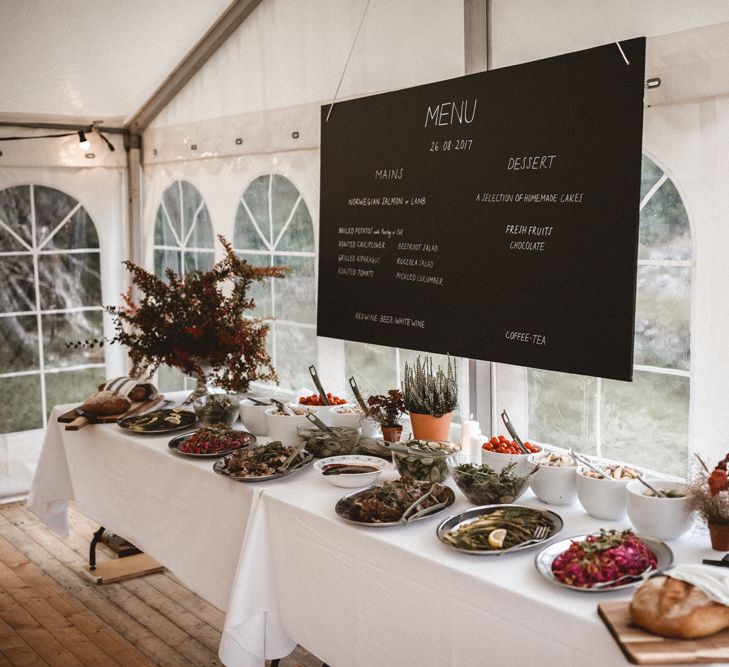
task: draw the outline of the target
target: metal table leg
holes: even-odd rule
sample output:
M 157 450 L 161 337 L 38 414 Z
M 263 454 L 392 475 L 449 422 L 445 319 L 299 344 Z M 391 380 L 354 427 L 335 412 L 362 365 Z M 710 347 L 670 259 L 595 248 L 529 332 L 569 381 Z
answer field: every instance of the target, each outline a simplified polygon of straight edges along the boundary
M 94 533 L 90 544 L 89 557 L 89 570 L 92 571 L 96 569 L 96 547 L 102 536 L 105 530 L 103 526 Z

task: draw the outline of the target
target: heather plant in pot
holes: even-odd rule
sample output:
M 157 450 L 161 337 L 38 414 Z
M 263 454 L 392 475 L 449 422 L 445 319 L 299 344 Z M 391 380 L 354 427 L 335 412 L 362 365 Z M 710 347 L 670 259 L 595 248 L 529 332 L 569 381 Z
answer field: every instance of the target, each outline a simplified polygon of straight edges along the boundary
M 368 417 L 378 423 L 382 431 L 384 440 L 390 442 L 397 442 L 400 438 L 402 431 L 400 420 L 405 412 L 403 397 L 400 389 L 392 389 L 383 395 L 373 395 L 368 398 L 367 403 L 367 409 L 366 413 Z
M 711 472 L 702 459 L 696 455 L 702 467 L 693 478 L 689 487 L 689 506 L 696 511 L 699 517 L 709 527 L 712 548 L 719 551 L 729 551 L 729 479 L 727 471 L 729 464 L 729 453 L 718 464 Z
M 452 359 L 448 357 L 446 370 L 439 366 L 434 370 L 432 357 L 418 357 L 413 365 L 405 364 L 402 386 L 405 407 L 410 414 L 413 437 L 420 440 L 447 440 L 451 422 L 452 413 L 458 405 L 458 386 L 456 366 Z

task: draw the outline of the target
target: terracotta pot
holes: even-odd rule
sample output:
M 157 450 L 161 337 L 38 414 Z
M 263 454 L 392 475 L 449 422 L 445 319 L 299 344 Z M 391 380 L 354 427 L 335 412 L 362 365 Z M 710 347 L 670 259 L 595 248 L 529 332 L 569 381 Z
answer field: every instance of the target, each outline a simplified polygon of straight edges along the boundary
M 399 442 L 402 432 L 402 426 L 398 426 L 388 427 L 381 427 L 384 442 Z
M 708 524 L 710 535 L 712 548 L 717 551 L 729 552 L 729 524 L 718 524 L 710 523 Z
M 413 435 L 413 439 L 447 441 L 450 428 L 452 413 L 448 413 L 440 417 L 435 417 L 431 415 L 420 414 L 411 412 L 410 415 Z

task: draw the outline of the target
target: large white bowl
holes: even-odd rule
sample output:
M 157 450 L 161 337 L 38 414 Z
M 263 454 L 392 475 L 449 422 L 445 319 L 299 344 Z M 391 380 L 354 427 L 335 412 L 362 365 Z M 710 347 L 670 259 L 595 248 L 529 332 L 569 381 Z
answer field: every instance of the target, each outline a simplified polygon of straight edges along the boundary
M 248 432 L 258 436 L 265 436 L 268 432 L 266 426 L 265 415 L 265 411 L 271 407 L 270 405 L 259 406 L 255 404 L 247 398 L 245 398 L 239 402 L 239 409 L 241 421 Z M 253 398 L 266 402 L 271 399 L 264 396 L 254 396 Z
M 264 411 L 266 428 L 268 434 L 272 441 L 279 441 L 286 446 L 298 446 L 300 443 L 297 431 L 297 427 L 301 425 L 311 425 L 304 415 L 276 415 L 278 408 L 269 408 Z M 291 405 L 290 407 L 305 410 L 309 413 L 318 414 L 318 408 L 310 406 L 295 406 Z
M 390 467 L 390 463 L 380 458 L 376 457 L 361 455 L 340 455 L 321 459 L 314 462 L 313 466 L 316 471 L 322 474 L 323 478 L 335 486 L 347 488 L 355 488 L 368 486 L 374 483 L 384 470 Z M 330 475 L 323 475 L 322 470 L 323 466 L 330 464 L 340 464 L 365 465 L 376 467 L 377 471 L 365 473 Z
M 503 454 L 481 449 L 481 461 L 489 466 L 497 473 L 511 463 L 517 463 L 513 471 L 518 476 L 522 476 L 529 473 L 535 466 L 529 462 L 530 454 Z
M 587 476 L 582 472 L 587 469 L 580 467 L 576 473 L 576 487 L 578 499 L 586 511 L 595 518 L 606 520 L 620 520 L 625 516 L 627 508 L 626 487 L 633 480 L 629 479 L 619 480 L 608 478 L 595 478 Z
M 537 498 L 545 503 L 555 505 L 569 505 L 573 503 L 576 497 L 576 465 L 557 467 L 553 466 L 539 465 L 539 460 L 549 454 L 548 452 L 542 452 L 531 455 L 528 460 L 539 467 L 530 477 L 530 485 Z
M 647 496 L 646 492 L 650 493 L 646 487 L 637 480 L 633 480 L 626 486 L 627 496 L 627 511 L 631 522 L 639 533 L 661 540 L 669 540 L 676 539 L 688 530 L 692 522 L 692 514 L 688 506 L 688 498 L 666 498 Z M 656 479 L 647 479 L 648 483 L 656 489 L 679 491 L 687 493 L 688 484 L 680 482 L 669 482 Z

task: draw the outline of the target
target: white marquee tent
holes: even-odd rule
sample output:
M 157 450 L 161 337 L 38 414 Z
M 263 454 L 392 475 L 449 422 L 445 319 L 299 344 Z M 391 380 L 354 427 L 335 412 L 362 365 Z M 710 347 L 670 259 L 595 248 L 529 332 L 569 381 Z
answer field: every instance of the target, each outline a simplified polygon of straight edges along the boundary
M 128 279 L 119 263 L 129 257 L 155 270 L 174 261 L 201 267 L 214 252 L 212 233 L 170 234 L 176 223 L 225 234 L 246 257 L 293 265 L 297 277 L 271 307 L 276 317 L 271 344 L 283 386 L 294 391 L 305 385 L 306 365 L 299 369 L 300 358 L 315 362 L 334 390 L 344 392 L 347 369 L 372 363 L 371 383 L 397 381 L 406 352 L 316 338 L 314 309 L 319 196 L 319 107 L 335 98 L 343 99 L 456 77 L 469 72 L 512 65 L 642 35 L 648 36 L 647 75 L 662 84 L 646 91 L 644 147 L 648 183 L 644 205 L 664 186 L 672 190 L 653 208 L 682 206 L 689 225 L 674 239 L 675 253 L 641 253 L 638 296 L 640 345 L 668 350 L 663 356 L 637 355 L 635 386 L 626 388 L 607 381 L 534 373 L 520 367 L 465 362 L 463 414 L 472 412 L 487 426 L 496 409 L 506 407 L 532 438 L 554 444 L 573 443 L 585 450 L 651 467 L 667 447 L 674 453 L 660 461 L 665 472 L 685 475 L 690 452 L 703 452 L 711 461 L 724 455 L 729 385 L 727 278 L 724 262 L 729 250 L 729 4 L 721 0 L 682 3 L 671 0 L 316 0 L 100 1 L 4 0 L 0 5 L 3 56 L 0 62 L 0 137 L 27 137 L 68 132 L 71 136 L 0 142 L 0 194 L 29 197 L 35 203 L 27 237 L 13 228 L 6 201 L 0 219 L 0 272 L 5 288 L 28 256 L 42 265 L 50 251 L 36 206 L 55 189 L 73 200 L 50 224 L 56 235 L 79 203 L 93 222 L 99 241 L 84 270 L 98 274 L 99 293 L 53 297 L 41 283 L 28 304 L 10 288 L 0 316 L 6 352 L 0 355 L 0 499 L 27 493 L 42 439 L 42 429 L 52 404 L 82 399 L 99 379 L 125 369 L 122 351 L 109 348 L 104 359 L 67 353 L 59 337 L 101 319 L 100 306 L 117 303 Z M 271 238 L 262 254 L 240 228 L 246 212 L 253 219 L 279 206 L 307 209 L 314 236 L 296 247 Z M 558 400 L 571 401 L 561 422 L 544 425 L 542 412 L 562 413 Z M 90 149 L 81 149 L 75 130 L 92 126 Z M 159 381 L 178 388 L 180 379 L 169 374 Z M 635 414 L 625 421 L 619 413 L 628 403 Z M 263 212 L 250 211 L 250 202 L 263 199 Z

